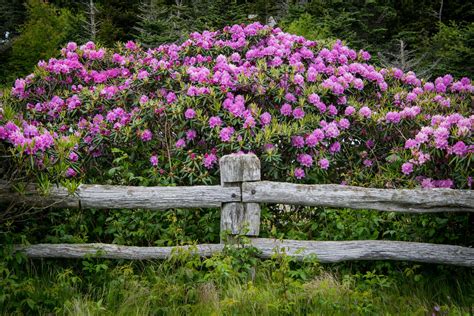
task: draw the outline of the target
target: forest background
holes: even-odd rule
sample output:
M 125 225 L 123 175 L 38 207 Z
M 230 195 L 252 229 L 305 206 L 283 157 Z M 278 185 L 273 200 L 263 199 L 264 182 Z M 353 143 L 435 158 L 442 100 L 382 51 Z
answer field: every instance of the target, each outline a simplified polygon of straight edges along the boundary
M 234 0 L 132 0 L 128 1 L 110 0 L 87 0 L 79 1 L 57 0 L 46 1 L 36 0 L 0 0 L 0 85 L 9 85 L 17 78 L 29 74 L 39 60 L 45 60 L 58 55 L 60 47 L 69 41 L 81 43 L 91 40 L 109 48 L 119 41 L 136 40 L 153 48 L 162 43 L 182 41 L 190 32 L 220 29 L 226 25 L 256 21 L 278 25 L 286 31 L 314 40 L 326 41 L 340 38 L 353 49 L 364 49 L 372 54 L 375 63 L 385 67 L 390 66 L 398 67 L 405 71 L 413 70 L 421 77 L 430 79 L 449 73 L 456 77 L 471 76 L 474 70 L 474 2 L 461 0 L 415 1 L 411 0 L 395 1 L 368 0 L 362 1 L 322 0 L 280 0 L 274 1 L 260 0 L 256 1 Z

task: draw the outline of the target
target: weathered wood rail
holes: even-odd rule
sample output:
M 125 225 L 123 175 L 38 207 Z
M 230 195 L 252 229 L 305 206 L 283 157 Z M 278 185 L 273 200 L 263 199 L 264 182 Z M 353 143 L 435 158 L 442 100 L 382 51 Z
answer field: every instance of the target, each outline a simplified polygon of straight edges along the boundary
M 220 159 L 221 185 L 181 187 L 142 187 L 95 185 L 81 185 L 74 194 L 69 194 L 65 188 L 55 186 L 46 196 L 39 194 L 34 185 L 28 185 L 24 193 L 16 193 L 7 183 L 0 183 L 0 203 L 22 203 L 31 207 L 86 208 L 108 209 L 119 208 L 159 210 L 174 208 L 212 208 L 221 207 L 221 244 L 204 244 L 193 246 L 167 247 L 139 247 L 108 244 L 58 244 L 18 245 L 14 248 L 32 258 L 79 258 L 92 255 L 103 258 L 120 259 L 164 259 L 172 255 L 173 249 L 184 248 L 201 256 L 207 257 L 222 250 L 227 238 L 237 235 L 251 236 L 248 246 L 252 246 L 258 249 L 262 258 L 270 258 L 275 252 L 283 252 L 300 260 L 309 255 L 314 255 L 322 262 L 337 262 L 349 260 L 403 260 L 420 262 L 449 264 L 474 267 L 474 248 L 450 245 L 377 240 L 353 241 L 311 241 L 279 240 L 258 238 L 260 226 L 260 203 L 288 204 L 374 210 L 413 213 L 444 212 L 474 212 L 474 191 L 468 190 L 435 189 L 425 190 L 421 189 L 407 190 L 365 188 L 337 185 L 306 185 L 278 182 L 260 181 L 260 160 L 254 155 L 228 155 Z

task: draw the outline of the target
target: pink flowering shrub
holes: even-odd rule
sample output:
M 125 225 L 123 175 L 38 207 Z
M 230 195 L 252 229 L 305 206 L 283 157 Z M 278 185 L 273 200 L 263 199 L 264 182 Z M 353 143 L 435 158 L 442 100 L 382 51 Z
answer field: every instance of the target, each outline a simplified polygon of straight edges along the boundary
M 263 178 L 295 182 L 334 183 L 382 187 L 438 187 L 467 188 L 471 186 L 470 169 L 473 151 L 472 136 L 474 117 L 472 112 L 473 86 L 468 78 L 457 80 L 448 75 L 427 83 L 411 72 L 404 73 L 399 69 L 382 69 L 370 64 L 370 54 L 363 51 L 356 52 L 338 41 L 331 47 L 324 47 L 312 41 L 255 23 L 247 26 L 234 25 L 217 32 L 194 33 L 181 45 L 164 45 L 147 51 L 132 41 L 113 50 L 97 47 L 92 41 L 80 46 L 70 42 L 61 52 L 61 58 L 41 61 L 33 74 L 16 81 L 10 93 L 3 97 L 3 111 L 0 118 L 0 150 L 8 179 L 31 180 L 41 173 L 56 181 L 69 178 L 92 182 L 153 185 L 174 183 L 188 184 L 217 182 L 218 160 L 222 155 L 238 152 L 254 152 L 262 159 Z

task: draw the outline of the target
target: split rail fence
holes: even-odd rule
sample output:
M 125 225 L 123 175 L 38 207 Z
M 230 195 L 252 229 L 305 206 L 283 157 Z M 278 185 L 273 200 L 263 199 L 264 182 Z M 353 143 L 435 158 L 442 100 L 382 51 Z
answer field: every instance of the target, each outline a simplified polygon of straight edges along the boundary
M 94 185 L 81 185 L 74 194 L 69 194 L 65 188 L 55 186 L 47 196 L 40 195 L 33 185 L 28 186 L 25 193 L 16 193 L 6 184 L 0 184 L 0 203 L 16 202 L 35 207 L 115 209 L 138 209 L 161 210 L 176 208 L 221 208 L 221 233 L 225 231 L 228 239 L 234 235 L 245 235 L 249 237 L 249 245 L 259 249 L 261 258 L 269 258 L 277 251 L 281 251 L 300 260 L 309 255 L 315 255 L 320 262 L 337 262 L 349 260 L 402 260 L 474 267 L 474 248 L 451 245 L 380 240 L 334 241 L 305 241 L 258 238 L 260 226 L 260 203 L 284 204 L 373 210 L 412 213 L 455 212 L 474 212 L 474 191 L 468 190 L 434 189 L 429 190 L 417 189 L 378 189 L 336 185 L 310 185 L 268 181 L 261 181 L 260 162 L 256 155 L 227 155 L 220 159 L 221 185 L 207 186 L 145 187 Z M 170 256 L 174 248 L 187 248 L 206 258 L 223 249 L 225 239 L 219 244 L 202 244 L 195 246 L 163 247 L 141 247 L 94 243 L 88 244 L 51 244 L 21 245 L 15 246 L 17 251 L 22 251 L 30 258 L 80 258 L 87 256 L 115 259 L 164 259 Z

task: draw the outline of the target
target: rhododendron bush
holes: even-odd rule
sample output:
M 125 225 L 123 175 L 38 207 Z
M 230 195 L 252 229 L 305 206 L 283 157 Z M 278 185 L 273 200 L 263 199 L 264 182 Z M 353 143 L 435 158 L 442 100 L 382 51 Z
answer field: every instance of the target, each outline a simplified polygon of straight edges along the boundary
M 411 72 L 374 67 L 369 52 L 352 50 L 339 41 L 330 47 L 256 23 L 245 26 L 235 25 L 216 32 L 193 33 L 182 45 L 170 44 L 146 50 L 136 43 L 129 42 L 114 49 L 101 48 L 91 42 L 81 46 L 71 43 L 61 50 L 61 58 L 40 61 L 34 73 L 16 81 L 12 90 L 4 95 L 0 126 L 0 147 L 6 178 L 13 180 L 37 180 L 46 176 L 53 181 L 74 180 L 86 182 L 150 185 L 212 183 L 218 182 L 218 159 L 224 154 L 253 151 L 262 159 L 263 177 L 267 179 L 314 183 L 336 183 L 382 187 L 436 187 L 467 188 L 471 186 L 470 167 L 473 149 L 472 134 L 474 119 L 472 112 L 473 86 L 468 78 L 454 79 L 450 74 L 428 83 Z

